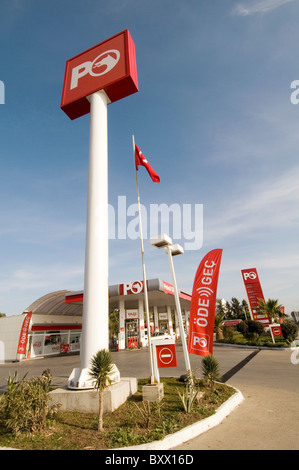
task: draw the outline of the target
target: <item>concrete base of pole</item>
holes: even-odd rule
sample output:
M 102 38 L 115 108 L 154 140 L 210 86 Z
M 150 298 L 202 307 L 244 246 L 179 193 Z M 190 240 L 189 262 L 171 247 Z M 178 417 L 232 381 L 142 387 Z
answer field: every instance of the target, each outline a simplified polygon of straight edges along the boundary
M 157 383 L 155 384 L 148 384 L 143 386 L 142 389 L 142 393 L 143 401 L 156 402 L 160 402 L 164 397 L 164 384 L 162 383 Z
M 60 403 L 60 410 L 65 411 L 79 411 L 85 413 L 98 413 L 99 409 L 99 392 L 96 390 L 69 390 L 66 388 L 60 388 L 49 392 L 52 400 L 51 403 Z M 137 392 L 137 378 L 124 377 L 118 382 L 108 387 L 104 392 L 104 413 L 108 412 L 112 412 L 124 403 L 130 397 Z
M 74 368 L 68 380 L 67 388 L 74 390 L 85 390 L 94 388 L 94 380 L 90 377 L 88 368 Z M 120 373 L 118 369 L 114 363 L 113 371 L 110 375 L 110 379 L 112 384 L 120 382 Z

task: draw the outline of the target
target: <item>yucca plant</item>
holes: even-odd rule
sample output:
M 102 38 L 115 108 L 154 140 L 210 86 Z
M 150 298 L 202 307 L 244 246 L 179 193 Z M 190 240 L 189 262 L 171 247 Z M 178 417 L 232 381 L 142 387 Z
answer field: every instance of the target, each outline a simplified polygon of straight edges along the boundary
M 213 386 L 214 382 L 220 379 L 219 366 L 218 362 L 215 357 L 212 356 L 212 355 L 208 355 L 203 358 L 202 363 L 202 370 L 204 379 L 207 383 L 208 385 Z
M 194 376 L 192 370 L 189 370 L 186 375 L 186 384 L 185 391 L 181 394 L 179 390 L 177 389 L 180 398 L 186 413 L 190 413 L 192 408 L 192 406 L 198 394 L 199 390 L 199 389 L 196 385 L 194 380 Z
M 99 408 L 98 427 L 98 431 L 103 432 L 103 409 L 104 395 L 104 391 L 111 383 L 110 375 L 111 375 L 114 366 L 111 354 L 108 350 L 102 349 L 97 352 L 92 358 L 90 362 L 91 365 L 89 374 L 94 381 L 94 388 L 99 391 Z

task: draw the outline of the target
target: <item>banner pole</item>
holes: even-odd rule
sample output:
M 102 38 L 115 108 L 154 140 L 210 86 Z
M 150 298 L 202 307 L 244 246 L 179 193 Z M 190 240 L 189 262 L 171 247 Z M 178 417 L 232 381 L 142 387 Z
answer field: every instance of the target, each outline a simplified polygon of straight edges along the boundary
M 271 326 L 271 324 L 269 324 L 269 327 L 270 331 L 273 344 L 275 344 L 275 341 Z
M 144 255 L 144 248 L 142 228 L 142 223 L 140 203 L 139 189 L 137 173 L 135 157 L 135 142 L 134 135 L 132 135 L 133 151 L 134 163 L 136 184 L 137 196 L 138 211 L 139 217 L 139 229 L 141 249 L 142 265 L 143 276 L 144 294 L 144 299 L 145 303 L 147 324 L 148 344 L 150 361 L 151 379 L 151 383 L 159 383 L 159 376 L 155 373 L 153 365 L 152 348 L 151 340 L 150 323 L 149 306 L 146 273 Z
M 173 262 L 171 251 L 171 248 L 172 247 L 168 246 L 164 249 L 166 250 L 168 255 L 171 273 L 173 282 L 175 298 L 176 307 L 179 323 L 180 332 L 183 349 L 184 357 L 185 362 L 186 372 L 190 371 L 191 369 L 190 361 L 188 353 L 186 341 L 185 332 L 183 324 L 181 309 L 179 298 L 179 296 L 176 279 Z

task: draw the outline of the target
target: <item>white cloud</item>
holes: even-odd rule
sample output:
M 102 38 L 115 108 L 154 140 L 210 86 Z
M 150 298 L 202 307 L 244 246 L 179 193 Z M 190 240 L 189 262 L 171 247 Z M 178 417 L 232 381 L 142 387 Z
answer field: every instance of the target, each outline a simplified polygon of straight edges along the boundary
M 264 182 L 259 182 L 256 186 L 252 186 L 251 191 L 246 193 L 246 199 L 233 200 L 231 201 L 226 200 L 225 205 L 220 207 L 218 214 L 213 213 L 213 220 L 204 220 L 204 239 L 214 243 L 226 238 L 238 235 L 242 233 L 257 234 L 262 230 L 274 228 L 279 231 L 281 227 L 285 230 L 289 227 L 293 226 L 299 222 L 298 212 L 299 198 L 298 186 L 299 174 L 299 167 L 295 167 L 276 177 L 268 179 Z
M 11 271 L 0 277 L 0 297 L 9 291 L 24 291 L 38 288 L 41 289 L 45 289 L 49 291 L 54 290 L 67 288 L 72 288 L 71 283 L 78 284 L 78 280 L 83 281 L 84 270 L 84 266 L 76 265 L 71 266 L 68 264 L 57 263 L 53 265 L 41 266 L 38 263 L 30 265 L 23 265 Z
M 253 2 L 239 3 L 235 6 L 233 10 L 233 14 L 241 16 L 245 16 L 257 14 L 261 14 L 266 13 L 282 6 L 295 0 L 258 0 L 260 1 Z
M 49 264 L 41 266 L 38 259 L 36 263 L 26 264 L 22 264 L 10 269 L 9 267 L 5 270 L 5 274 L 0 275 L 0 311 L 9 315 L 22 313 L 28 306 L 38 298 L 50 292 L 66 289 L 67 290 L 79 290 L 83 288 L 84 272 L 84 266 L 79 264 L 59 263 Z

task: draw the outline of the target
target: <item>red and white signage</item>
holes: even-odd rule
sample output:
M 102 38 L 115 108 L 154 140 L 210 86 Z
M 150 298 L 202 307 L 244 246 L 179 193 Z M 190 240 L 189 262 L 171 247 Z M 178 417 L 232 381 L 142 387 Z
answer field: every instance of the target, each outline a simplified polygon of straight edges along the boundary
M 138 319 L 138 310 L 136 309 L 127 309 L 125 312 L 126 319 Z
M 60 352 L 62 353 L 66 353 L 70 351 L 71 347 L 71 345 L 69 344 L 61 344 L 60 347 Z
M 174 295 L 174 289 L 173 285 L 170 284 L 164 281 L 163 282 L 163 292 L 168 293 L 172 295 Z
M 278 320 L 280 324 L 286 323 L 285 322 L 285 321 L 284 317 L 280 317 Z M 281 306 L 280 310 L 283 315 L 285 315 L 285 306 Z
M 18 343 L 17 354 L 25 354 L 26 352 L 27 343 L 28 339 L 28 333 L 31 320 L 32 316 L 32 312 L 28 312 L 24 318 Z
M 283 337 L 282 330 L 281 331 L 281 326 L 279 325 L 270 325 L 271 331 L 272 331 L 272 335 L 275 337 Z
M 135 51 L 135 46 L 128 29 L 114 36 L 70 59 L 66 63 L 64 82 L 61 103 L 61 108 L 72 120 L 90 112 L 90 103 L 87 97 L 91 94 L 103 89 L 112 103 L 138 91 L 138 84 Z
M 156 345 L 157 363 L 157 367 L 160 368 L 173 367 L 177 367 L 177 363 L 176 348 L 175 344 L 169 344 L 165 345 Z
M 162 312 L 164 313 L 159 313 L 158 316 L 159 320 L 168 320 L 168 313 L 166 312 Z
M 143 281 L 137 280 L 134 281 L 116 285 L 118 286 L 112 286 L 114 291 L 109 293 L 110 297 L 126 295 L 136 295 L 144 292 L 143 285 Z M 157 290 L 174 296 L 174 286 L 164 281 L 160 281 L 158 286 L 156 282 L 153 286 L 147 280 L 148 291 L 153 291 Z M 78 293 L 66 294 L 65 303 L 79 303 L 83 302 L 84 295 L 83 292 Z M 188 294 L 180 291 L 179 295 L 181 299 L 191 301 L 191 296 Z
M 122 284 L 119 285 L 119 295 L 128 295 L 135 294 L 135 295 L 140 293 L 143 292 L 143 281 L 132 281 L 134 282 L 130 282 Z
M 253 320 L 262 322 L 265 326 L 269 326 L 269 316 L 260 314 L 258 310 L 259 308 L 259 300 L 265 300 L 256 268 L 247 269 L 241 270 L 241 272 L 244 284 L 248 299 L 252 317 Z
M 208 253 L 201 262 L 196 273 L 193 287 L 190 312 L 189 338 L 188 347 L 188 353 L 195 354 L 201 356 L 205 356 L 213 353 L 213 338 L 215 318 L 216 299 L 217 287 L 222 254 L 223 249 L 216 249 Z
M 164 281 L 162 281 L 163 287 L 163 292 L 173 295 L 174 295 L 174 289 L 173 285 L 170 284 Z M 191 296 L 190 295 L 185 293 L 181 291 L 179 293 L 180 298 L 184 299 L 185 300 L 191 300 Z

